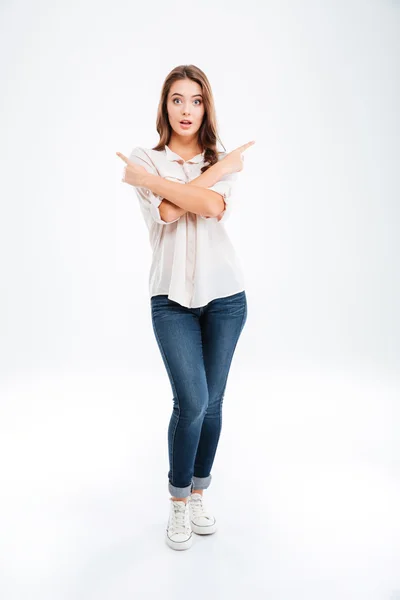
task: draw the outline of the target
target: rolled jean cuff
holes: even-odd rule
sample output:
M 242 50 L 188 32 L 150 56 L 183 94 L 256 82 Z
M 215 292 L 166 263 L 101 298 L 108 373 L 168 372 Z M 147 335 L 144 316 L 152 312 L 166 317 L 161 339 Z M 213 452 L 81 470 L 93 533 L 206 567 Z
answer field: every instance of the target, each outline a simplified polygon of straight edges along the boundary
M 172 485 L 171 482 L 168 482 L 168 489 L 171 495 L 172 496 L 178 498 L 184 498 L 189 497 L 193 488 L 193 483 L 187 486 L 183 487 L 177 487 Z
M 212 478 L 211 474 L 207 477 L 204 477 L 204 478 L 193 476 L 192 480 L 193 482 L 193 489 L 207 489 L 209 486 Z

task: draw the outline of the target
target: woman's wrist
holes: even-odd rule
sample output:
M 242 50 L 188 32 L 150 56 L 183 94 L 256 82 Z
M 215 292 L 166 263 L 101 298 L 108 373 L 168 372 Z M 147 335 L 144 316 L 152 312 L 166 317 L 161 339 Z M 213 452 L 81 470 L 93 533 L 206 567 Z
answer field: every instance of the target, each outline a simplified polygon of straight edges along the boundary
M 202 187 L 211 187 L 217 183 L 227 172 L 222 160 L 209 167 L 206 171 L 202 173 L 197 177 L 189 182 L 188 184 L 196 185 Z

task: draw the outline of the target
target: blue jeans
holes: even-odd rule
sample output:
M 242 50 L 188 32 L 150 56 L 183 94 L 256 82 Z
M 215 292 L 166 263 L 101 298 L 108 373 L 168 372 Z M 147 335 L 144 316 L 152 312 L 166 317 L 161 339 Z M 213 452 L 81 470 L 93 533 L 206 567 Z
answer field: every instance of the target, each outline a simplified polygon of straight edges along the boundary
M 153 329 L 172 388 L 173 398 L 173 408 L 168 430 L 169 469 L 168 476 L 168 489 L 171 495 L 180 498 L 189 496 L 193 489 L 207 489 L 211 481 L 211 470 L 216 452 L 222 425 L 222 405 L 231 362 L 238 340 L 247 318 L 247 302 L 245 290 L 229 296 L 212 300 L 206 306 L 198 308 L 187 308 L 169 299 L 167 295 L 151 296 L 151 310 Z

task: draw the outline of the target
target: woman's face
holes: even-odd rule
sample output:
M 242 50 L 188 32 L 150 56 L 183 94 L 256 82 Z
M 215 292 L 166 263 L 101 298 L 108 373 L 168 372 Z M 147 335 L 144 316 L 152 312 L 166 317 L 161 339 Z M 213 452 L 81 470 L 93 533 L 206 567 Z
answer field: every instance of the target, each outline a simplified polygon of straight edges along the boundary
M 204 108 L 201 88 L 199 84 L 189 79 L 175 81 L 172 85 L 169 92 L 167 100 L 167 108 L 169 120 L 172 129 L 177 135 L 189 138 L 197 138 L 197 133 L 202 123 L 204 114 Z M 192 124 L 185 127 L 181 125 L 181 120 L 189 120 Z

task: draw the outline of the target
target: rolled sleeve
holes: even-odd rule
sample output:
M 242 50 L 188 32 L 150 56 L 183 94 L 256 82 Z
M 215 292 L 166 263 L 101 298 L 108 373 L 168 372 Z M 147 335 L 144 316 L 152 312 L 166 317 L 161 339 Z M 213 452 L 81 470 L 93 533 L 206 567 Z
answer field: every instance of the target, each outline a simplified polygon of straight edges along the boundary
M 137 196 L 144 204 L 148 206 L 152 219 L 156 222 L 163 225 L 167 225 L 172 222 L 164 221 L 161 217 L 159 207 L 164 198 L 155 194 L 147 188 L 134 186 L 134 189 Z M 128 158 L 134 163 L 144 167 L 149 173 L 159 175 L 158 171 L 144 150 L 139 147 L 135 147 Z
M 224 175 L 217 183 L 207 189 L 212 190 L 222 195 L 225 205 L 225 209 L 219 222 L 226 221 L 230 214 L 232 210 L 232 202 L 234 183 L 237 180 L 238 174 L 237 172 Z

